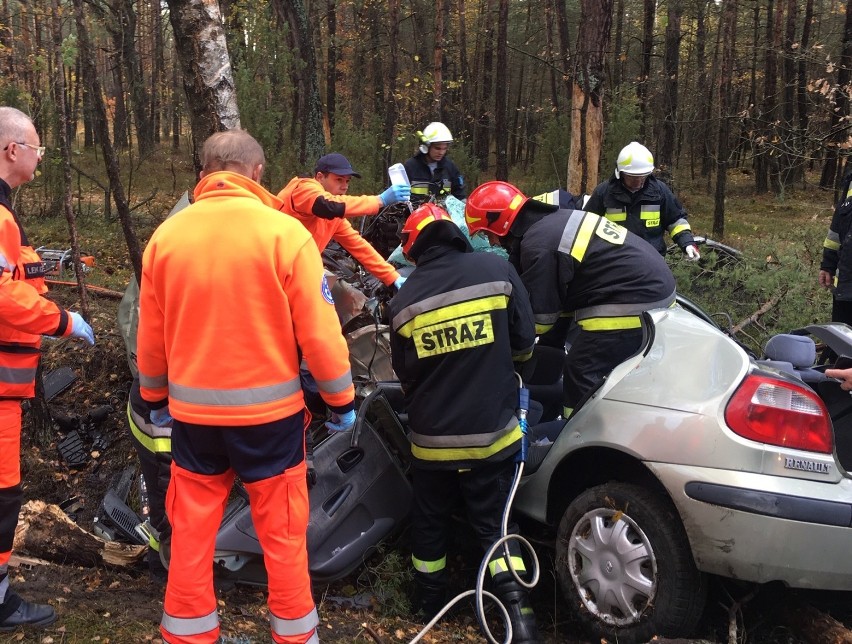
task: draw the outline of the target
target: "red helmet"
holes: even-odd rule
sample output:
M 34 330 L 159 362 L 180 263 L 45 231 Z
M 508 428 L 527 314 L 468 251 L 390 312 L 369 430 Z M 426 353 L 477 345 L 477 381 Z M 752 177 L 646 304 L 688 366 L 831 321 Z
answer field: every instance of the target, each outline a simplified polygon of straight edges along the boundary
M 471 235 L 481 230 L 487 230 L 499 236 L 503 236 L 507 234 L 520 210 L 529 198 L 514 186 L 508 183 L 500 181 L 491 181 L 480 185 L 470 194 L 467 200 L 465 210 L 465 217 L 468 228 Z
M 402 251 L 407 255 L 422 231 L 428 225 L 433 222 L 443 220 L 454 222 L 447 212 L 438 206 L 432 203 L 425 203 L 416 209 L 407 219 L 400 234 L 400 238 L 402 245 Z

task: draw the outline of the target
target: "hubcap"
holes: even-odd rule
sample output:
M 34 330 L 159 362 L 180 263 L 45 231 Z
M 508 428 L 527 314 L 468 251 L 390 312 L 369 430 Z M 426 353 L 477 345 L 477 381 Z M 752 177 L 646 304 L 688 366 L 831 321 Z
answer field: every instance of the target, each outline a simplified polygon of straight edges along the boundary
M 636 623 L 654 598 L 657 588 L 657 564 L 651 543 L 645 534 L 633 520 L 623 512 L 603 508 L 588 512 L 576 524 L 569 539 L 567 561 L 572 579 L 586 608 L 605 623 L 623 627 Z

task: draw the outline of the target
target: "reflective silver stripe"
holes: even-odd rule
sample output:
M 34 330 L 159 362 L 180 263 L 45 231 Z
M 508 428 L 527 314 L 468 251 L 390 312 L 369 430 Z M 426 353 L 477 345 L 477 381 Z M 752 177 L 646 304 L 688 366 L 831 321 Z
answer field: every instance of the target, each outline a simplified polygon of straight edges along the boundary
M 637 303 L 607 304 L 594 306 L 576 310 L 575 313 L 575 318 L 578 322 L 583 319 L 595 317 L 617 317 L 633 315 L 638 315 L 645 311 L 661 308 L 668 308 L 675 300 L 675 294 L 674 292 L 669 296 L 660 301 L 648 303 Z
M 34 381 L 36 376 L 36 368 L 22 368 L 0 367 L 0 382 L 12 384 L 26 384 Z
M 829 231 L 826 238 L 827 241 L 837 242 L 839 245 L 840 239 L 839 235 L 836 231 L 829 230 Z
M 191 618 L 182 618 L 169 615 L 164 612 L 161 621 L 161 626 L 168 632 L 177 636 L 188 636 L 201 634 L 209 632 L 218 627 L 219 623 L 219 619 L 215 609 L 210 613 L 203 616 Z
M 321 642 L 320 641 L 317 633 L 315 629 L 314 631 L 309 639 L 307 640 L 305 644 L 318 644 Z
M 495 295 L 509 296 L 512 292 L 511 283 L 504 281 L 494 281 L 481 284 L 460 288 L 422 300 L 402 310 L 393 318 L 392 325 L 395 332 L 419 315 L 431 311 L 443 308 L 457 303 Z
M 152 438 L 171 438 L 171 427 L 160 427 L 148 422 L 130 406 L 128 406 L 129 412 L 131 419 L 140 432 Z
M 142 387 L 151 388 L 162 388 L 168 386 L 168 376 L 165 374 L 154 376 L 149 376 L 140 372 L 139 374 L 140 384 Z
M 650 216 L 655 215 L 659 218 L 660 212 L 660 205 L 640 205 L 640 219 L 650 218 Z
M 351 372 L 347 371 L 345 374 L 335 379 L 329 380 L 316 380 L 319 391 L 332 394 L 342 392 L 352 385 L 352 379 Z
M 174 400 L 192 404 L 215 406 L 243 406 L 273 402 L 287 398 L 301 390 L 299 378 L 295 378 L 285 382 L 262 387 L 239 389 L 209 389 L 190 387 L 169 382 L 169 397 Z
M 471 447 L 483 447 L 491 445 L 507 434 L 511 433 L 518 425 L 518 418 L 513 414 L 508 423 L 504 428 L 493 432 L 485 433 L 461 435 L 433 436 L 420 434 L 412 431 L 409 437 L 411 442 L 425 448 L 448 448 Z
M 10 586 L 8 576 L 5 576 L 0 583 L 0 603 L 4 600 L 7 592 Z M 4 564 L 3 566 L 0 566 L 0 574 L 7 574 L 7 565 Z
M 308 614 L 303 617 L 295 619 L 285 619 L 277 616 L 270 612 L 269 617 L 272 630 L 276 635 L 283 636 L 291 636 L 305 634 L 315 629 L 319 623 L 318 615 L 315 606 Z
M 685 218 L 681 217 L 673 223 L 666 229 L 671 230 L 678 227 L 684 227 L 691 230 L 691 227 L 688 222 Z
M 566 254 L 570 254 L 577 233 L 587 213 L 583 211 L 574 210 L 571 215 L 563 231 L 557 250 Z
M 557 313 L 543 314 L 538 314 L 534 315 L 534 320 L 536 325 L 546 326 L 548 325 L 552 326 L 558 321 L 561 315 L 558 311 Z

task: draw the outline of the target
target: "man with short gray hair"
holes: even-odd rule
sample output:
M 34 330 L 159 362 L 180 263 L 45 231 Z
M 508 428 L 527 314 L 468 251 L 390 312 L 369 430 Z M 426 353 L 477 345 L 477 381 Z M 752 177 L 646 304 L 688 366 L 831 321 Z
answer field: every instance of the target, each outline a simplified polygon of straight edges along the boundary
M 25 601 L 10 588 L 8 568 L 16 525 L 23 497 L 20 473 L 21 401 L 35 395 L 35 378 L 39 360 L 41 335 L 78 337 L 94 345 L 93 330 L 79 313 L 64 310 L 43 296 L 47 291 L 41 259 L 29 243 L 11 203 L 11 191 L 32 180 L 45 151 L 32 120 L 20 110 L 10 107 L 0 107 L 0 632 L 12 631 L 21 626 L 46 626 L 56 621 L 56 614 L 52 606 Z

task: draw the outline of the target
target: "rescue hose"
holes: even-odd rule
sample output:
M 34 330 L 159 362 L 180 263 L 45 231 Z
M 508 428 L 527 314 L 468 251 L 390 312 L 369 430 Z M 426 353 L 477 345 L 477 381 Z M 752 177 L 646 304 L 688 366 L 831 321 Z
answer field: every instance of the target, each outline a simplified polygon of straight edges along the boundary
M 519 425 L 522 431 L 521 448 L 517 457 L 514 477 L 502 516 L 501 529 L 501 536 L 489 547 L 480 564 L 475 589 L 462 592 L 454 597 L 432 618 L 409 644 L 417 644 L 453 606 L 464 598 L 474 594 L 476 598 L 476 615 L 480 628 L 489 644 L 510 644 L 513 638 L 511 621 L 508 611 L 501 601 L 493 594 L 484 590 L 485 576 L 491 558 L 498 548 L 503 547 L 504 560 L 516 582 L 528 590 L 537 585 L 540 577 L 540 564 L 533 547 L 528 540 L 517 534 L 508 534 L 508 523 L 512 505 L 523 474 L 529 440 L 527 434 L 527 415 L 529 403 L 529 390 L 524 387 L 520 375 L 516 373 L 519 383 L 519 402 L 518 413 Z M 531 561 L 532 577 L 528 583 L 516 572 L 507 543 L 515 539 L 528 552 Z M 484 617 L 484 597 L 491 599 L 501 612 L 506 631 L 504 640 L 500 642 L 494 637 Z

